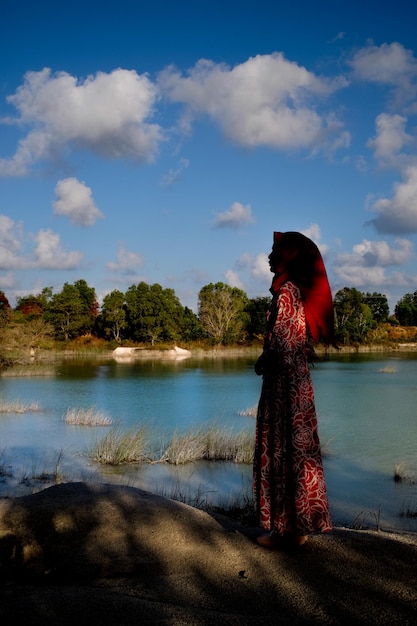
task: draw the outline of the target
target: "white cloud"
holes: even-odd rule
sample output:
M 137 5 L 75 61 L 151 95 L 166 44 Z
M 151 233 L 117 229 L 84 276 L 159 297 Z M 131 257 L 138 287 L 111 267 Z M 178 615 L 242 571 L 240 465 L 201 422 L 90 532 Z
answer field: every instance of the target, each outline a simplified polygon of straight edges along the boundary
M 69 252 L 65 252 L 61 245 L 60 236 L 49 229 L 41 230 L 33 237 L 35 244 L 35 248 L 29 256 L 23 256 L 22 251 L 24 240 L 24 236 L 22 224 L 16 223 L 10 218 L 4 215 L 0 215 L 0 270 L 49 269 L 75 269 L 79 264 L 82 258 L 82 253 L 77 251 Z
M 361 267 L 347 265 L 335 268 L 335 272 L 340 282 L 346 286 L 357 288 L 368 291 L 373 291 L 382 288 L 384 292 L 387 287 L 398 287 L 410 285 L 409 279 L 403 273 L 399 272 L 388 274 L 384 268 L 380 267 Z
M 55 192 L 57 199 L 53 204 L 55 214 L 68 217 L 72 223 L 80 225 L 87 226 L 94 224 L 97 219 L 104 216 L 95 205 L 92 196 L 91 189 L 83 183 L 74 178 L 66 178 L 58 182 L 55 188 Z
M 16 283 L 16 279 L 15 274 L 11 272 L 8 272 L 0 276 L 0 286 L 1 290 L 10 289 L 14 287 Z
M 31 263 L 31 267 L 35 267 L 45 269 L 51 269 L 55 270 L 62 269 L 68 270 L 72 269 L 76 269 L 79 265 L 83 255 L 80 251 L 67 252 L 62 248 L 61 243 L 60 236 L 49 229 L 41 229 L 35 237 L 36 246 L 34 252 L 35 262 Z
M 382 198 L 370 203 L 370 209 L 379 215 L 370 222 L 379 233 L 389 233 L 396 234 L 413 233 L 417 232 L 417 165 L 410 165 L 404 169 L 402 182 L 394 184 L 394 194 L 392 198 Z
M 244 286 L 241 280 L 236 272 L 230 269 L 225 272 L 225 276 L 226 282 L 229 286 L 234 288 L 235 287 L 244 290 Z
M 131 273 L 135 269 L 142 266 L 144 261 L 143 256 L 137 253 L 127 250 L 122 243 L 119 243 L 117 253 L 117 261 L 107 263 L 106 268 L 112 271 L 119 271 L 127 273 Z
M 405 146 L 413 141 L 413 137 L 405 132 L 405 126 L 407 119 L 399 114 L 391 115 L 383 113 L 376 118 L 376 136 L 370 139 L 367 143 L 368 147 L 373 149 L 376 160 L 382 165 L 398 167 L 403 163 L 404 155 L 398 155 Z
M 365 239 L 362 242 L 353 246 L 351 254 L 342 254 L 337 257 L 336 261 L 336 265 L 350 265 L 354 267 L 365 267 L 384 266 L 401 265 L 406 263 L 410 260 L 412 252 L 412 243 L 406 239 L 396 239 L 395 242 L 398 247 L 396 249 L 392 247 L 385 241 L 372 241 Z
M 22 262 L 20 255 L 21 250 L 23 233 L 22 232 L 22 224 L 14 222 L 12 219 L 5 215 L 0 215 L 0 270 L 11 269 L 19 269 Z
M 409 285 L 412 280 L 402 272 L 392 272 L 388 273 L 387 268 L 394 266 L 405 265 L 412 257 L 412 245 L 409 240 L 401 239 L 395 239 L 396 248 L 392 247 L 385 241 L 378 241 L 374 242 L 367 240 L 353 246 L 351 254 L 338 254 L 332 269 L 342 285 L 353 286 L 371 291 L 382 287 L 385 292 L 387 287 L 397 287 Z
M 18 111 L 19 117 L 2 121 L 27 126 L 31 129 L 25 138 L 21 140 L 13 157 L 0 160 L 0 175 L 24 175 L 35 162 L 72 150 L 85 149 L 107 158 L 130 158 L 142 161 L 151 161 L 162 138 L 160 126 L 149 123 L 157 97 L 157 90 L 146 75 L 139 75 L 133 70 L 117 69 L 109 73 L 100 72 L 80 81 L 64 71 L 53 75 L 48 67 L 38 72 L 29 72 L 25 75 L 24 82 L 8 100 Z
M 415 97 L 417 86 L 417 61 L 410 50 L 406 50 L 401 44 L 396 42 L 389 44 L 384 43 L 380 47 L 371 44 L 355 53 L 350 63 L 355 77 L 361 80 L 389 86 L 393 87 L 397 102 L 412 101 Z
M 258 55 L 232 68 L 206 60 L 200 60 L 189 72 L 185 78 L 172 66 L 159 74 L 159 85 L 170 101 L 184 103 L 188 107 L 185 114 L 188 128 L 192 114 L 206 114 L 219 124 L 225 136 L 239 145 L 252 147 L 263 145 L 279 149 L 313 149 L 329 140 L 328 134 L 336 133 L 336 141 L 346 146 L 350 137 L 342 131 L 334 116 L 329 113 L 328 120 L 318 112 L 318 105 L 337 89 L 346 86 L 347 82 L 342 78 L 331 80 L 320 78 L 293 62 L 287 61 L 280 52 L 269 55 Z
M 216 228 L 230 227 L 236 229 L 237 229 L 246 224 L 254 223 L 254 219 L 252 215 L 251 206 L 247 205 L 245 206 L 238 202 L 234 202 L 228 211 L 226 211 L 217 215 L 213 224 Z
M 272 276 L 269 264 L 268 256 L 266 253 L 262 253 L 257 255 L 253 262 L 252 269 L 251 274 L 252 272 L 253 277 L 260 279 L 264 281 L 272 281 Z

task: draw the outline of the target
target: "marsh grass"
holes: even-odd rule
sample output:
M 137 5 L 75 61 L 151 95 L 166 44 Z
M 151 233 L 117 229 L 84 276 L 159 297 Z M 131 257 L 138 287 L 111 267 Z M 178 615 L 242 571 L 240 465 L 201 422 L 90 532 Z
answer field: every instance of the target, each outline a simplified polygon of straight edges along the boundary
M 400 513 L 400 517 L 405 518 L 416 519 L 417 517 L 417 503 L 414 503 L 414 505 L 410 503 L 407 507 L 403 508 L 403 509 Z
M 38 412 L 41 410 L 39 405 L 37 403 L 25 404 L 21 403 L 20 401 L 4 402 L 0 400 L 0 413 L 11 413 L 22 414 L 32 412 Z
M 237 413 L 241 416 L 250 417 L 256 417 L 257 413 L 257 405 L 254 406 L 240 411 Z
M 88 456 L 93 460 L 101 464 L 116 465 L 145 461 L 149 460 L 148 453 L 148 439 L 146 427 L 142 427 L 138 430 L 123 431 L 119 426 L 114 426 L 105 436 L 100 439 L 96 438 L 92 443 L 88 451 Z
M 113 423 L 111 418 L 103 412 L 98 410 L 93 407 L 88 408 L 68 408 L 62 419 L 66 424 L 80 426 L 111 426 Z
M 353 528 L 356 530 L 363 530 L 369 528 L 368 524 L 368 520 L 373 520 L 375 524 L 375 528 L 378 532 L 380 529 L 381 506 L 379 506 L 377 511 L 361 511 L 355 518 L 353 524 Z
M 224 427 L 208 426 L 191 430 L 183 435 L 175 434 L 173 438 L 161 456 L 160 461 L 178 465 L 200 460 L 213 460 L 232 461 L 236 463 L 252 463 L 254 451 L 254 432 L 235 432 Z
M 29 364 L 17 364 L 0 370 L 0 376 L 5 377 L 28 377 L 47 376 L 51 376 L 55 374 L 55 368 L 49 364 L 45 363 L 31 363 Z
M 195 508 L 209 512 L 219 516 L 225 517 L 244 526 L 257 526 L 257 519 L 252 491 L 249 492 L 242 488 L 242 495 L 226 498 L 214 505 L 212 499 L 212 494 L 217 494 L 217 490 L 211 490 L 201 485 L 195 490 L 188 488 L 184 490 L 184 486 L 175 485 L 172 487 L 158 490 L 158 495 L 187 504 Z
M 416 478 L 413 472 L 409 468 L 406 462 L 400 462 L 394 465 L 394 481 L 398 483 L 407 481 L 410 484 L 416 484 Z
M 134 462 L 147 461 L 180 465 L 202 460 L 233 461 L 231 462 L 249 464 L 253 462 L 255 434 L 251 431 L 235 432 L 226 428 L 211 425 L 192 429 L 185 433 L 175 433 L 167 444 L 163 445 L 157 455 L 148 448 L 147 427 L 141 427 L 138 431 L 132 430 L 125 432 L 119 427 L 115 427 L 102 438 L 96 438 L 92 443 L 87 455 L 93 460 L 101 464 L 117 465 Z
M 33 459 L 30 469 L 27 467 L 21 467 L 17 475 L 18 484 L 28 487 L 34 488 L 37 483 L 41 483 L 56 484 L 64 481 L 65 477 L 61 469 L 64 456 L 64 450 L 62 449 L 47 456 L 40 461 L 39 459 Z

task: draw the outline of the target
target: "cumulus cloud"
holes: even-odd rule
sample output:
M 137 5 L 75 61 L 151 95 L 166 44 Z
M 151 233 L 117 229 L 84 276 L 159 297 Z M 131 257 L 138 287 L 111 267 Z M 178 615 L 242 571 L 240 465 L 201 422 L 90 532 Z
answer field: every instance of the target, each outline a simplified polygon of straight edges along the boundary
M 397 102 L 401 102 L 412 101 L 416 95 L 417 87 L 417 61 L 412 51 L 406 49 L 400 44 L 395 42 L 390 44 L 384 44 L 376 47 L 372 42 L 366 47 L 356 52 L 350 62 L 353 72 L 354 77 L 361 80 L 388 86 L 393 89 Z
M 22 254 L 24 236 L 22 224 L 14 222 L 12 219 L 4 215 L 0 215 L 0 270 L 48 269 L 74 269 L 78 267 L 83 255 L 79 251 L 66 252 L 63 248 L 61 244 L 60 236 L 49 229 L 41 230 L 32 237 L 35 243 L 34 249 L 26 256 Z
M 370 224 L 372 224 L 379 233 L 388 233 L 400 235 L 406 233 L 417 233 L 417 165 L 410 165 L 404 169 L 403 176 L 403 180 L 394 185 L 394 193 L 392 198 L 381 198 L 370 203 L 370 209 L 378 214 L 376 218 L 370 220 Z
M 396 239 L 395 241 L 397 248 L 393 248 L 385 241 L 372 241 L 364 239 L 361 243 L 354 245 L 350 254 L 342 254 L 337 257 L 336 264 L 344 265 L 349 264 L 353 266 L 360 266 L 364 267 L 402 265 L 406 263 L 410 260 L 412 252 L 412 245 L 410 241 L 406 239 Z
M 30 128 L 29 132 L 20 142 L 13 157 L 0 160 L 0 175 L 24 175 L 35 162 L 72 150 L 84 149 L 106 158 L 130 158 L 142 161 L 152 161 L 162 137 L 161 126 L 149 122 L 158 96 L 156 87 L 146 75 L 139 75 L 133 70 L 117 69 L 109 73 L 99 72 L 81 81 L 65 72 L 53 74 L 48 67 L 38 72 L 28 72 L 24 78 L 24 82 L 8 100 L 18 111 L 18 117 L 2 121 Z
M 254 223 L 254 219 L 252 215 L 251 206 L 247 205 L 245 206 L 238 202 L 234 202 L 230 208 L 226 211 L 217 215 L 213 223 L 214 228 L 221 228 L 228 227 L 237 229 L 246 224 Z
M 271 281 L 272 276 L 269 264 L 268 255 L 265 253 L 261 253 L 255 257 L 253 263 L 251 272 L 253 277 L 260 279 L 264 281 Z
M 0 288 L 3 290 L 10 289 L 14 287 L 16 282 L 15 274 L 12 272 L 8 272 L 0 276 Z
M 22 244 L 22 239 L 23 235 L 22 230 L 22 224 L 14 222 L 12 219 L 5 215 L 0 215 L 0 270 L 11 269 L 19 269 L 21 265 L 22 261 L 20 256 Z
M 42 229 L 36 234 L 35 239 L 36 245 L 34 253 L 35 260 L 30 266 L 45 269 L 59 270 L 63 269 L 68 270 L 75 269 L 78 267 L 83 256 L 81 252 L 77 251 L 67 252 L 62 248 L 61 242 L 59 234 L 55 233 L 49 229 Z
M 226 282 L 230 287 L 235 288 L 235 287 L 244 290 L 244 286 L 238 274 L 234 271 L 230 269 L 225 272 L 225 276 Z
M 408 144 L 413 143 L 413 137 L 405 132 L 405 127 L 407 120 L 404 116 L 398 115 L 391 115 L 384 113 L 376 117 L 376 136 L 372 138 L 368 141 L 367 145 L 374 150 L 374 155 L 376 159 L 381 165 L 398 167 L 404 162 L 404 155 L 400 155 L 401 150 Z
M 117 261 L 108 262 L 106 266 L 110 271 L 119 271 L 123 273 L 130 273 L 137 268 L 142 266 L 144 261 L 143 256 L 137 253 L 127 250 L 123 244 L 119 242 L 117 253 Z
M 71 222 L 78 225 L 89 226 L 95 223 L 98 218 L 103 217 L 103 215 L 95 205 L 92 196 L 92 192 L 90 188 L 75 178 L 66 178 L 58 182 L 55 188 L 55 192 L 57 199 L 53 204 L 55 214 L 65 216 L 69 218 Z
M 333 270 L 335 274 L 343 284 L 370 289 L 391 286 L 405 286 L 410 282 L 403 272 L 387 272 L 388 267 L 405 265 L 412 257 L 412 245 L 410 241 L 405 239 L 395 239 L 396 248 L 392 247 L 385 241 L 370 241 L 366 239 L 352 247 L 352 253 L 338 255 L 333 266 Z
M 341 78 L 333 80 L 318 77 L 295 63 L 286 60 L 280 52 L 269 55 L 258 55 L 233 68 L 207 60 L 201 60 L 184 76 L 172 65 L 159 75 L 158 85 L 170 101 L 186 104 L 187 108 L 185 115 L 187 128 L 193 115 L 206 114 L 219 125 L 225 136 L 238 145 L 252 147 L 263 145 L 278 149 L 314 149 L 336 132 L 336 142 L 341 145 L 348 145 L 349 136 L 336 121 L 334 115 L 321 114 L 317 107 L 336 90 L 346 86 L 347 82 Z

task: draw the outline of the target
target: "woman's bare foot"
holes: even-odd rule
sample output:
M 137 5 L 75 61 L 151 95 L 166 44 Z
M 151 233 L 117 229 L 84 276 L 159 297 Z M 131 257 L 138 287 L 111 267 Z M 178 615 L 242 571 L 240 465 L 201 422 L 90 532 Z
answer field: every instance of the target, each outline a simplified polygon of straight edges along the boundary
M 305 545 L 305 544 L 308 540 L 308 536 L 306 535 L 297 535 L 294 537 L 297 545 L 300 546 Z
M 266 533 L 257 537 L 257 542 L 260 546 L 268 548 L 275 548 L 278 544 L 279 540 L 279 536 L 275 533 Z

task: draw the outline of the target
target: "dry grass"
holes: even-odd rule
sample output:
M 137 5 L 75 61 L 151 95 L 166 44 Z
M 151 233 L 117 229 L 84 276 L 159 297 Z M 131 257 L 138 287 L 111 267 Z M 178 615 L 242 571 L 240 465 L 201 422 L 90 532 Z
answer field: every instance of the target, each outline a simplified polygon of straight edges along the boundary
M 175 433 L 167 445 L 162 447 L 162 451 L 158 455 L 156 462 L 180 465 L 201 460 L 218 460 L 249 464 L 253 462 L 255 432 L 234 432 L 225 428 L 209 426 L 192 429 L 184 434 Z M 120 428 L 113 428 L 105 437 L 95 440 L 89 449 L 89 457 L 98 463 L 116 465 L 125 463 L 151 460 L 156 455 L 147 448 L 147 429 L 143 427 L 136 431 L 123 432 Z
M 253 407 L 239 411 L 238 415 L 239 414 L 241 416 L 256 417 L 257 413 L 257 405 L 253 406 Z
M 147 454 L 148 444 L 147 429 L 143 427 L 136 431 L 123 431 L 117 426 L 111 429 L 103 438 L 94 440 L 88 452 L 89 457 L 100 464 L 117 465 L 148 460 Z
M 407 462 L 400 462 L 395 464 L 394 471 L 394 482 L 407 482 L 411 484 L 415 484 L 416 478 L 414 473 L 408 466 Z
M 63 418 L 63 420 L 66 424 L 80 426 L 111 426 L 113 422 L 111 418 L 103 412 L 97 410 L 93 407 L 88 408 L 68 408 Z
M 36 363 L 30 364 L 14 365 L 0 370 L 0 376 L 5 377 L 28 377 L 47 376 L 51 376 L 55 374 L 55 369 L 51 365 L 43 363 Z
M 207 427 L 201 427 L 190 431 L 182 435 L 175 434 L 173 438 L 161 457 L 160 462 L 168 462 L 177 465 L 191 462 L 199 460 L 221 460 L 232 461 L 238 463 L 252 463 L 254 451 L 254 432 L 236 432 L 221 427 L 209 426 Z
M 38 412 L 41 410 L 39 405 L 36 403 L 24 404 L 19 401 L 6 402 L 0 401 L 0 413 L 11 413 L 22 414 L 32 412 Z

